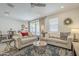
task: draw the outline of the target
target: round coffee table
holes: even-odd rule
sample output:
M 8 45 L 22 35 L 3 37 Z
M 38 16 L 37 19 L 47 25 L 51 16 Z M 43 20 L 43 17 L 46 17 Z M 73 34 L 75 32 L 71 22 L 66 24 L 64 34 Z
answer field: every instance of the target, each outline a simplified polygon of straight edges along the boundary
M 38 54 L 43 54 L 46 50 L 47 42 L 43 41 L 36 41 L 34 42 L 33 43 L 35 52 L 40 53 Z

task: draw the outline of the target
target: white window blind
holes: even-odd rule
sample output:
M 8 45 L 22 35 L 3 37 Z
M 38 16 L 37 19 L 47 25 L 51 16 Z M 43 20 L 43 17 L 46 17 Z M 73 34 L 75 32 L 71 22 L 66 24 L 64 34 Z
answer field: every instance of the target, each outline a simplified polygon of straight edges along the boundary
M 53 18 L 48 20 L 48 31 L 51 32 L 57 32 L 58 30 L 58 18 L 56 17 L 57 18 Z

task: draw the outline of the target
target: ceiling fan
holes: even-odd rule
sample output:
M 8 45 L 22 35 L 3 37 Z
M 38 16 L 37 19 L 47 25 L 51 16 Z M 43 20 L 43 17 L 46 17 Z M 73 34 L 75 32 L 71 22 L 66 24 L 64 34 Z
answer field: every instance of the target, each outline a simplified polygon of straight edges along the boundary
M 14 5 L 10 3 L 6 3 L 8 7 L 15 8 L 15 6 Z
M 47 4 L 41 3 L 31 3 L 31 7 L 45 7 L 46 5 Z

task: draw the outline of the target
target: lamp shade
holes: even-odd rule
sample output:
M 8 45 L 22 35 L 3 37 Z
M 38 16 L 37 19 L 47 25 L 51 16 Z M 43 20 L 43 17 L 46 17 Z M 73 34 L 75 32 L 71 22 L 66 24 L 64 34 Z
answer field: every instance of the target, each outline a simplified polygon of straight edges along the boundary
M 71 32 L 74 33 L 79 33 L 79 28 L 75 28 L 71 29 Z

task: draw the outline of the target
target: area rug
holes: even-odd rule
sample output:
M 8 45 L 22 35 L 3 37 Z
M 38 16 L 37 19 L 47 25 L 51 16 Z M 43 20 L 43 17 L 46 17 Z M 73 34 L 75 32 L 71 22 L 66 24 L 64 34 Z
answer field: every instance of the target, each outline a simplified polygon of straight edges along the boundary
M 69 50 L 68 49 L 60 48 L 60 47 L 52 46 L 52 45 L 48 45 L 45 47 L 45 51 L 43 53 L 38 53 L 38 52 L 42 52 L 42 50 L 39 51 L 39 50 L 36 51 L 34 46 L 32 45 L 19 50 L 17 50 L 16 49 L 12 51 L 5 53 L 0 54 L 1 56 L 73 56 L 73 54 L 72 51 Z M 44 49 L 43 50 L 44 50 Z M 38 52 L 37 52 L 38 51 Z

